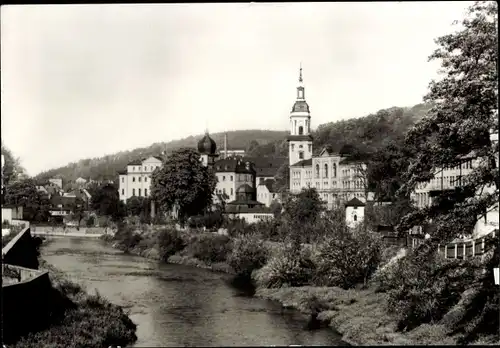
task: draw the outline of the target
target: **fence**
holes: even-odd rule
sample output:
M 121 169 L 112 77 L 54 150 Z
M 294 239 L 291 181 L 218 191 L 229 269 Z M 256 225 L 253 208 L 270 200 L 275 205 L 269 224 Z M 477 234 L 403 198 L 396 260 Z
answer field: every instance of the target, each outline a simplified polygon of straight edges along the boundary
M 446 258 L 459 259 L 464 259 L 484 255 L 493 246 L 496 241 L 495 237 L 499 230 L 497 230 L 483 237 L 472 240 L 453 242 L 449 244 L 445 245 L 438 245 L 438 249 L 441 254 Z

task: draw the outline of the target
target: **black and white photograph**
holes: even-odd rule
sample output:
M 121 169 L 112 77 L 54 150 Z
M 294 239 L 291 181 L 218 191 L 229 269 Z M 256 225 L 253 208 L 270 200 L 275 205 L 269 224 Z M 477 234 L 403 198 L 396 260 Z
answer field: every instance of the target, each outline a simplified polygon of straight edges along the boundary
M 10 4 L 0 6 L 2 273 L 2 348 L 242 347 L 303 346 L 500 345 L 499 151 L 498 132 L 498 3 L 494 1 L 383 1 L 375 2 L 317 2 Z

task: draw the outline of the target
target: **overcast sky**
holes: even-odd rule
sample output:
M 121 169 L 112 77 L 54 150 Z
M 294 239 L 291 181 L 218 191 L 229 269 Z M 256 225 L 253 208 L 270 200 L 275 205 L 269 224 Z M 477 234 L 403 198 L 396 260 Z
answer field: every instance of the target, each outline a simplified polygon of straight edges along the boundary
M 361 116 L 392 106 L 410 106 L 421 102 L 430 80 L 437 76 L 438 65 L 426 60 L 435 47 L 434 38 L 453 32 L 452 21 L 461 19 L 470 2 L 372 2 L 366 3 L 215 4 L 77 5 L 1 6 L 1 139 L 17 155 L 31 175 L 81 158 L 94 157 L 202 133 L 206 127 L 212 132 L 249 128 L 282 130 L 288 128 L 288 117 L 295 98 L 299 66 L 302 61 L 306 97 L 311 109 L 313 129 L 323 123 Z

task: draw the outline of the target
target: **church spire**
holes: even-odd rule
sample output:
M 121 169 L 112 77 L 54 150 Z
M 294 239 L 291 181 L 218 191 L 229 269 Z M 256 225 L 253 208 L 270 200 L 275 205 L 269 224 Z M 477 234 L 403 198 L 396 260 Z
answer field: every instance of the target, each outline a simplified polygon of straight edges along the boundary
M 302 70 L 302 66 L 300 61 L 300 68 L 299 79 L 299 83 L 303 84 L 301 83 L 303 83 Z

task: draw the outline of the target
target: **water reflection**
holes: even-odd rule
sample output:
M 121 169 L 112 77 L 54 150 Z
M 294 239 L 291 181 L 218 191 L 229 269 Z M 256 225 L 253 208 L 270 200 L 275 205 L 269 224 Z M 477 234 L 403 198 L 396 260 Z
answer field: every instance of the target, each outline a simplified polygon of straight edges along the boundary
M 46 260 L 82 283 L 89 289 L 95 289 L 113 302 L 129 309 L 131 318 L 138 326 L 136 347 L 185 346 L 243 346 L 276 345 L 342 345 L 339 336 L 329 329 L 306 331 L 304 317 L 295 311 L 282 311 L 281 307 L 274 303 L 246 296 L 243 292 L 229 285 L 229 276 L 191 267 L 162 264 L 136 256 L 126 255 L 105 245 L 100 241 L 91 239 L 59 238 L 53 240 L 42 249 L 42 254 Z

